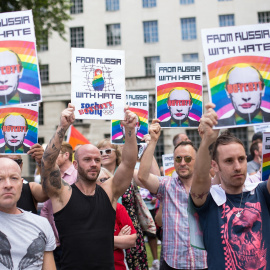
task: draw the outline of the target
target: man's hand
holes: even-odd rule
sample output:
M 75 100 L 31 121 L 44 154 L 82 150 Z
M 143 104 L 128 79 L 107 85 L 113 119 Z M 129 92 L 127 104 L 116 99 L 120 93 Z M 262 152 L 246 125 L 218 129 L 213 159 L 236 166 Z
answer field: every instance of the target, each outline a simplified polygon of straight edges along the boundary
M 151 137 L 151 140 L 155 141 L 156 142 L 157 142 L 160 136 L 160 134 L 161 128 L 159 122 L 161 121 L 158 119 L 154 119 L 153 118 L 152 123 L 149 128 L 149 133 Z
M 37 143 L 31 146 L 29 151 L 26 153 L 29 155 L 34 159 L 35 159 L 36 163 L 40 166 L 42 157 L 44 152 L 44 150 L 42 146 L 39 144 Z
M 137 115 L 134 113 L 130 111 L 128 106 L 125 106 L 124 111 L 125 111 L 125 115 L 124 120 L 121 121 L 121 123 L 125 128 L 126 129 L 134 129 L 136 125 L 137 119 Z
M 214 127 L 217 123 L 217 113 L 212 109 L 216 107 L 215 106 L 213 103 L 209 103 L 205 105 L 206 111 L 205 113 L 200 120 L 200 124 L 198 130 L 200 137 L 201 135 L 202 140 L 207 140 L 209 143 L 210 144 L 214 142 L 217 138 L 219 133 L 219 130 L 213 130 L 213 125 Z
M 62 111 L 60 119 L 60 125 L 63 129 L 67 130 L 71 124 L 75 121 L 75 114 L 74 116 L 75 106 L 73 104 L 69 103 L 68 108 Z
M 145 134 L 142 139 L 141 141 L 143 141 L 148 144 L 149 144 L 149 143 L 151 140 L 151 138 L 150 134 Z
M 125 225 L 120 231 L 118 235 L 118 236 L 125 235 L 130 235 L 131 231 L 131 227 L 129 225 Z

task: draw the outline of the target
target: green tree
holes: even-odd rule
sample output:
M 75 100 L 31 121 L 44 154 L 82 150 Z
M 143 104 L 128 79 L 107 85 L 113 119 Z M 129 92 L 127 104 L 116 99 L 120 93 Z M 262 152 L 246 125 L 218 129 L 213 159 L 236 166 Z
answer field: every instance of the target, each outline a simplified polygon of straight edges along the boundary
M 65 27 L 64 23 L 72 18 L 69 14 L 71 5 L 69 0 L 0 0 L 0 13 L 5 12 L 28 10 L 32 9 L 35 28 L 36 39 L 38 48 L 44 39 L 45 39 L 51 35 L 53 31 L 57 32 L 60 36 L 62 38 L 65 40 L 64 33 L 65 35 Z

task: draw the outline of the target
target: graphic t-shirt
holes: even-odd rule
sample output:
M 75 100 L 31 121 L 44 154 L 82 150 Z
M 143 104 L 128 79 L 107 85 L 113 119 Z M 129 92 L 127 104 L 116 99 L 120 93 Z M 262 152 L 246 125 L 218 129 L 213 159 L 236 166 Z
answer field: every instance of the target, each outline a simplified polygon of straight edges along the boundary
M 207 260 L 209 270 L 223 269 L 228 270 L 270 269 L 270 235 L 269 231 L 270 225 L 270 196 L 267 189 L 267 182 L 262 182 L 252 191 L 244 192 L 242 202 L 239 208 L 242 194 L 232 195 L 226 194 L 227 198 L 226 203 L 218 206 L 210 193 L 205 203 L 202 207 L 196 209 L 203 232 L 204 245 L 208 253 Z
M 47 219 L 28 212 L 24 212 L 20 214 L 9 214 L 1 212 L 0 213 L 0 269 L 11 269 L 24 270 L 22 269 L 31 270 L 42 270 L 44 251 L 53 251 L 55 247 L 55 238 L 51 227 Z

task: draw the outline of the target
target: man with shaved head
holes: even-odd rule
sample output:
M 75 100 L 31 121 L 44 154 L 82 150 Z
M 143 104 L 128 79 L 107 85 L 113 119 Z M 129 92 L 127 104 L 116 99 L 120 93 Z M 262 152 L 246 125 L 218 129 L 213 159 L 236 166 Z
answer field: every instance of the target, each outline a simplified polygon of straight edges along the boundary
M 50 225 L 46 219 L 23 210 L 17 207 L 17 203 L 21 195 L 23 184 L 23 180 L 21 177 L 21 170 L 19 166 L 14 160 L 7 158 L 1 158 L 0 167 L 0 218 L 1 222 L 0 231 L 0 269 L 34 269 L 38 270 L 45 269 L 49 269 L 56 270 L 52 252 L 55 247 L 55 239 Z
M 114 270 L 114 258 L 113 254 L 114 244 L 114 238 L 115 212 L 118 198 L 123 194 L 130 184 L 137 158 L 137 147 L 135 130 L 136 120 L 136 115 L 127 109 L 125 109 L 125 119 L 121 122 L 125 127 L 126 136 L 122 154 L 123 161 L 119 166 L 114 176 L 105 182 L 102 187 L 96 184 L 101 165 L 101 157 L 99 149 L 93 145 L 89 144 L 83 145 L 78 148 L 75 153 L 75 159 L 73 163 L 78 172 L 77 181 L 71 186 L 61 179 L 60 171 L 56 161 L 60 151 L 62 142 L 66 132 L 69 127 L 75 120 L 74 112 L 75 108 L 71 103 L 61 114 L 60 124 L 45 151 L 42 160 L 42 171 L 43 187 L 52 201 L 55 222 L 58 232 L 63 251 L 61 261 L 61 270 L 88 269 L 99 269 Z
M 242 65 L 237 65 L 231 68 L 227 74 L 225 87 L 227 95 L 230 99 L 234 109 L 229 117 L 228 115 L 219 119 L 217 126 L 225 126 L 262 123 L 270 121 L 270 113 L 261 108 L 262 98 L 265 92 L 265 85 L 264 80 L 260 72 L 254 67 L 250 65 L 244 64 Z

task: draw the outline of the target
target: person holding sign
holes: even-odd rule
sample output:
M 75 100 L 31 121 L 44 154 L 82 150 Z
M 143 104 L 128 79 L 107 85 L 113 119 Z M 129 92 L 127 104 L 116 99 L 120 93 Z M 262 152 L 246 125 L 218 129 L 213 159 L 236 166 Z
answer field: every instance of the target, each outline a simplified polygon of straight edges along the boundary
M 2 133 L 4 137 L 5 142 L 4 146 L 0 147 L 0 153 L 27 153 L 30 149 L 30 147 L 24 144 L 24 140 L 26 135 L 27 135 L 28 127 L 27 121 L 24 116 L 18 113 L 10 113 L 3 119 L 2 128 Z
M 225 269 L 269 269 L 270 261 L 270 237 L 269 233 L 270 221 L 270 181 L 249 184 L 245 183 L 247 172 L 247 164 L 245 148 L 241 140 L 226 132 L 218 137 L 219 131 L 212 128 L 217 124 L 217 115 L 214 110 L 215 106 L 212 102 L 206 105 L 206 111 L 200 121 L 199 132 L 202 139 L 200 145 L 197 155 L 194 168 L 194 179 L 191 187 L 190 196 L 191 207 L 192 205 L 199 216 L 199 220 L 203 233 L 203 242 L 207 251 L 208 270 Z M 211 162 L 215 171 L 220 177 L 221 184 L 212 186 L 209 176 L 209 171 L 211 167 Z M 213 144 L 211 152 L 209 154 L 209 146 Z
M 192 106 L 192 97 L 189 91 L 183 88 L 177 89 L 178 88 L 171 90 L 169 94 L 168 93 L 167 105 L 169 109 L 171 117 L 171 119 L 167 121 L 163 122 L 160 123 L 161 127 L 178 127 L 176 126 L 182 127 L 180 126 L 194 127 L 199 126 L 199 122 L 195 121 L 188 117 L 189 115 L 189 111 L 191 110 Z
M 18 55 L 10 49 L 4 48 L 0 48 L 0 105 L 12 105 L 22 103 L 34 102 L 40 100 L 40 95 L 31 93 L 32 94 L 27 94 L 22 92 L 18 90 L 19 81 L 22 77 L 23 73 L 23 69 L 22 62 Z
M 95 183 L 99 175 L 101 164 L 101 157 L 100 150 L 93 145 L 89 144 L 81 145 L 75 153 L 75 159 L 73 163 L 78 172 L 77 181 L 71 186 L 61 179 L 60 171 L 56 161 L 61 149 L 61 145 L 66 132 L 75 119 L 74 113 L 75 109 L 75 105 L 69 104 L 68 108 L 62 112 L 59 125 L 55 133 L 45 151 L 42 160 L 42 165 L 41 176 L 43 188 L 47 193 L 51 200 L 54 212 L 54 217 L 60 240 L 63 250 L 61 261 L 61 270 L 88 269 L 99 269 L 114 270 L 114 258 L 113 254 L 114 246 L 114 239 L 115 213 L 118 198 L 122 195 L 129 186 L 132 178 L 137 158 L 137 147 L 135 130 L 136 120 L 136 115 L 125 107 L 125 117 L 122 123 L 125 127 L 126 134 L 125 143 L 122 154 L 123 160 L 119 166 L 114 176 L 102 184 L 102 187 Z
M 244 64 L 246 65 L 237 65 L 231 68 L 227 74 L 226 81 L 226 92 L 231 101 L 234 108 L 235 112 L 232 116 L 227 118 L 219 119 L 217 126 L 229 126 L 247 124 L 269 122 L 270 120 L 270 114 L 261 109 L 261 102 L 264 95 L 265 89 L 265 84 L 262 76 L 260 72 L 254 67 L 250 65 Z

